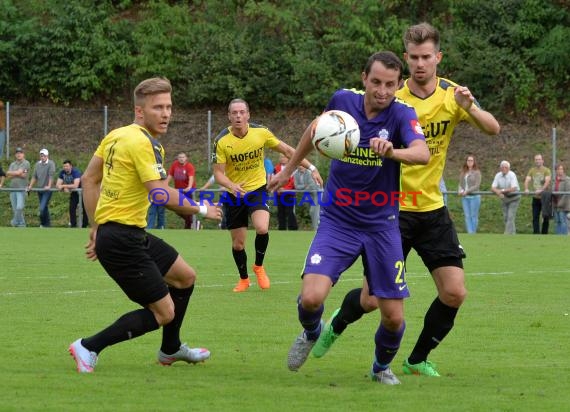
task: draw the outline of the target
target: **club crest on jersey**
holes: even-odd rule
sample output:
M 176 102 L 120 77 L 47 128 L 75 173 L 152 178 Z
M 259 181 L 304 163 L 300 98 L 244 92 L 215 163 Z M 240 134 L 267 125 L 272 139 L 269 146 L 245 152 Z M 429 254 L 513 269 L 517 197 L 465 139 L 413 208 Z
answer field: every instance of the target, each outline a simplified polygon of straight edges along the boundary
M 322 256 L 320 254 L 316 253 L 317 254 L 312 255 L 310 259 L 311 263 L 316 265 L 320 264 L 322 260 Z
M 379 138 L 386 140 L 389 140 L 389 134 L 388 130 L 384 129 L 381 129 L 377 134 Z
M 411 120 L 410 123 L 410 125 L 412 129 L 417 134 L 423 135 L 424 134 L 421 126 L 418 120 Z

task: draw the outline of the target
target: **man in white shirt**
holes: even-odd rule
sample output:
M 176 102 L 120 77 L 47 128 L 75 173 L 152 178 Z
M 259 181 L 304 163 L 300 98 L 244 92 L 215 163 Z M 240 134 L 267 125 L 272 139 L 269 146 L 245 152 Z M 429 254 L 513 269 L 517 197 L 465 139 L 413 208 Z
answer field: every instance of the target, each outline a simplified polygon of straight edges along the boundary
M 504 159 L 500 164 L 500 172 L 495 175 L 491 189 L 502 201 L 502 207 L 505 224 L 505 234 L 516 234 L 516 227 L 515 222 L 517 210 L 519 205 L 521 196 L 519 192 L 520 190 L 519 184 L 515 173 L 510 170 L 510 163 Z

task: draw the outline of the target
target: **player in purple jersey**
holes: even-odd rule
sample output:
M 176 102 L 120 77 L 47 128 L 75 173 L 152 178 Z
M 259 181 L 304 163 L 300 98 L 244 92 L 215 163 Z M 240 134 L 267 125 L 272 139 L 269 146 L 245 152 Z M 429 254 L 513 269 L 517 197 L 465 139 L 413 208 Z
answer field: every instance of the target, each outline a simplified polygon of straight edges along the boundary
M 397 97 L 414 107 L 426 134 L 426 140 L 432 154 L 429 163 L 425 166 L 402 165 L 401 189 L 408 194 L 421 189 L 416 203 L 401 204 L 399 223 L 405 257 L 414 248 L 433 278 L 438 293 L 425 314 L 423 327 L 410 355 L 403 362 L 403 373 L 423 376 L 440 377 L 435 365 L 427 357 L 443 340 L 453 328 L 457 314 L 467 295 L 463 265 L 464 252 L 459 242 L 455 227 L 443 200 L 439 186 L 454 128 L 461 122 L 466 121 L 486 134 L 495 135 L 500 132 L 500 125 L 491 113 L 481 109 L 469 89 L 437 76 L 437 67 L 442 58 L 439 32 L 426 22 L 408 27 L 404 35 L 405 57 L 411 76 L 396 93 Z M 347 293 L 340 308 L 333 313 L 312 350 L 313 355 L 318 358 L 324 356 L 332 345 L 341 335 L 348 325 L 354 323 L 366 313 L 375 311 L 377 307 L 376 300 L 371 298 L 364 278 L 363 288 L 353 289 Z
M 338 90 L 331 99 L 325 110 L 339 109 L 350 113 L 359 123 L 361 139 L 358 147 L 351 155 L 339 160 L 332 160 L 323 203 L 321 221 L 309 250 L 303 272 L 302 290 L 298 300 L 298 314 L 303 330 L 292 345 L 288 355 L 288 368 L 295 372 L 304 364 L 321 331 L 324 302 L 331 289 L 342 273 L 361 256 L 371 295 L 376 297 L 381 314 L 381 321 L 375 336 L 375 357 L 371 373 L 372 380 L 391 385 L 400 383 L 389 367 L 399 347 L 405 328 L 402 299 L 410 295 L 405 280 L 404 263 L 398 223 L 398 201 L 383 201 L 384 196 L 376 196 L 381 193 L 390 199 L 394 193 L 399 192 L 399 177 L 400 163 L 413 164 L 426 164 L 429 159 L 429 152 L 414 110 L 409 106 L 395 99 L 394 95 L 402 78 L 403 63 L 393 52 L 374 53 L 368 60 L 361 76 L 365 91 Z M 286 182 L 299 163 L 312 150 L 311 125 L 305 130 L 293 156 L 282 172 L 275 176 L 269 186 L 269 190 L 275 190 Z

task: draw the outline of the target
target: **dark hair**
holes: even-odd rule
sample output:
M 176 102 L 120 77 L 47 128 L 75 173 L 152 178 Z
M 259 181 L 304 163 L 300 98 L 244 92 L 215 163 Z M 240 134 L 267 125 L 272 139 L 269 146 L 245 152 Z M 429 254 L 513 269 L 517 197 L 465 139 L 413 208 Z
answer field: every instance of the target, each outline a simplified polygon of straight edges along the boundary
M 364 72 L 367 76 L 370 73 L 373 63 L 378 62 L 382 63 L 386 68 L 396 70 L 399 72 L 399 80 L 402 80 L 403 64 L 396 54 L 390 51 L 380 51 L 382 52 L 377 52 L 370 56 L 364 68 Z
M 73 166 L 73 164 L 71 160 L 66 159 L 66 160 L 63 161 L 62 164 L 71 164 L 69 165 Z
M 412 43 L 417 45 L 422 44 L 428 41 L 433 41 L 436 51 L 440 51 L 440 36 L 438 30 L 429 24 L 425 22 L 419 24 L 411 26 L 408 28 L 403 37 L 404 46 L 407 51 L 408 44 Z

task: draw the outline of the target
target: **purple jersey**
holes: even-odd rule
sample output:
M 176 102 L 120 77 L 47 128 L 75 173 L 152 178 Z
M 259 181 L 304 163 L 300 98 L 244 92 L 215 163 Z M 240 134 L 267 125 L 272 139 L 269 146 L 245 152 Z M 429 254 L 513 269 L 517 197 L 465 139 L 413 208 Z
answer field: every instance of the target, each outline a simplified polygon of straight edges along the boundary
M 412 107 L 396 99 L 373 119 L 367 119 L 364 109 L 364 92 L 355 90 L 341 89 L 333 95 L 325 110 L 342 110 L 352 115 L 359 125 L 360 131 L 360 143 L 354 152 L 340 160 L 332 160 L 328 179 L 323 195 L 321 220 L 331 219 L 334 224 L 345 228 L 366 231 L 380 231 L 398 225 L 399 199 L 403 196 L 400 192 L 400 163 L 379 157 L 370 148 L 369 143 L 371 138 L 376 137 L 386 138 L 393 143 L 394 148 L 406 147 L 415 139 L 425 139 L 415 112 Z

